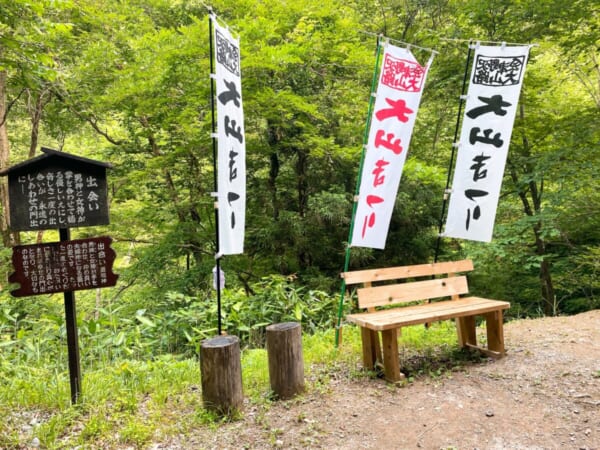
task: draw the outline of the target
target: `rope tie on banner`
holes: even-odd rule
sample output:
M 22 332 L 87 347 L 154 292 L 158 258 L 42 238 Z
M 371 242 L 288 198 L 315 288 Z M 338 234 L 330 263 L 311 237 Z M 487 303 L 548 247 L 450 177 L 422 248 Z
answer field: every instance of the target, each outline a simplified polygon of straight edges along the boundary
M 215 13 L 213 8 L 211 6 L 207 5 L 201 0 L 199 0 L 199 3 L 206 9 L 209 14 L 210 19 L 220 22 L 226 30 L 227 29 L 230 33 L 232 29 L 235 30 L 235 27 L 231 28 L 224 19 L 223 19 Z M 235 31 L 235 32 L 239 37 L 239 32 Z
M 416 45 L 412 43 L 408 43 L 400 40 L 389 38 L 389 37 L 366 31 L 362 30 L 359 32 L 372 36 L 376 36 L 380 38 L 386 44 L 390 43 L 393 44 L 398 44 L 404 47 L 408 50 L 412 48 L 416 48 L 420 50 L 426 51 L 434 54 L 438 54 L 439 52 L 433 49 Z
M 430 68 L 433 62 L 433 60 L 437 52 L 431 54 L 429 59 L 426 65 L 427 68 Z
M 450 38 L 439 38 L 443 41 L 452 42 L 457 42 L 461 43 L 468 42 L 470 47 L 470 48 L 474 49 L 479 47 L 480 45 L 484 44 L 499 45 L 503 47 L 510 46 L 524 46 L 535 47 L 539 46 L 538 44 L 524 43 L 518 43 L 502 41 L 488 41 L 468 39 Z

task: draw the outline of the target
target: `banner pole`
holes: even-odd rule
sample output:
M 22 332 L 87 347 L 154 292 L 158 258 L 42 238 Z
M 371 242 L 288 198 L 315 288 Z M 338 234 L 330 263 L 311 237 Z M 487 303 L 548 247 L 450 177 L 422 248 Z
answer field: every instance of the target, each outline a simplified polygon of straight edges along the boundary
M 469 41 L 467 58 L 466 61 L 460 98 L 458 111 L 456 121 L 454 137 L 452 146 L 451 157 L 449 162 L 447 179 L 443 199 L 440 217 L 439 219 L 438 236 L 435 250 L 434 263 L 438 261 L 438 259 L 441 243 L 443 223 L 447 205 L 453 164 L 458 143 L 457 142 L 463 107 L 465 103 L 465 95 L 469 69 L 472 53 L 472 41 Z
M 210 79 L 212 134 L 213 166 L 213 180 L 214 192 L 218 194 L 218 188 L 217 161 L 218 157 L 217 150 L 217 145 L 215 111 L 215 98 L 214 59 L 213 36 L 212 9 L 209 9 L 209 37 L 210 59 Z M 219 198 L 217 194 L 215 208 L 215 228 L 216 250 L 215 258 L 216 260 L 216 279 L 217 307 L 218 335 L 222 335 L 221 302 L 221 290 L 220 245 L 219 222 L 219 215 L 218 204 Z
M 377 38 L 375 67 L 373 72 L 369 103 L 366 123 L 363 136 L 363 143 L 353 201 L 353 205 L 350 228 L 348 238 L 348 243 L 346 247 L 344 267 L 344 272 L 348 272 L 350 260 L 350 252 L 351 248 L 350 244 L 354 229 L 354 225 L 357 208 L 357 201 L 359 193 L 363 168 L 365 157 L 371 120 L 373 106 L 375 102 L 375 88 L 378 77 L 378 70 L 381 53 L 381 35 L 378 35 Z M 344 298 L 346 287 L 345 279 L 343 277 L 341 282 L 340 297 L 336 324 L 335 339 L 335 346 L 338 347 L 340 343 L 341 321 L 343 313 Z

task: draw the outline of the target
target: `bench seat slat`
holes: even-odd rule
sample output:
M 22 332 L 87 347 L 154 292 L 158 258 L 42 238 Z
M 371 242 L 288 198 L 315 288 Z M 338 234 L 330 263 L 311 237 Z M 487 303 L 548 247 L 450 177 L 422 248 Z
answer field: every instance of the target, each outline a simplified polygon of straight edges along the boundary
M 460 317 L 485 314 L 494 311 L 508 309 L 511 303 L 477 297 L 468 297 L 455 300 L 424 304 L 367 313 L 352 314 L 347 316 L 347 320 L 363 327 L 378 331 L 388 330 L 405 326 L 420 324 Z
M 448 278 L 428 280 L 364 288 L 357 289 L 358 302 L 359 308 L 366 308 L 404 303 L 420 300 L 430 299 L 464 294 L 468 293 L 468 286 L 466 276 L 458 276 Z
M 473 265 L 472 260 L 462 260 L 458 261 L 452 261 L 424 264 L 386 268 L 374 269 L 346 272 L 342 273 L 341 276 L 345 281 L 346 285 L 351 285 L 368 282 L 375 282 L 418 277 L 464 272 L 473 270 Z

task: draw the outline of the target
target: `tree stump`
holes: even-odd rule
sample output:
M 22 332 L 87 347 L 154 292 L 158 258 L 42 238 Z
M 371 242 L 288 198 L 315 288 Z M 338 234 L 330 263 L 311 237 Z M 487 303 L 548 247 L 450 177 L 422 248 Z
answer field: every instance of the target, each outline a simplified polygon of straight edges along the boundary
M 205 408 L 218 414 L 231 416 L 241 409 L 243 402 L 243 394 L 241 364 L 241 356 L 239 338 L 235 336 L 220 336 L 203 341 L 200 350 L 200 357 L 203 403 Z
M 302 346 L 302 334 L 300 324 L 295 322 L 287 322 L 271 325 L 266 328 L 266 340 L 268 356 L 270 383 L 272 389 L 276 396 L 281 399 L 288 399 L 304 391 L 304 370 Z

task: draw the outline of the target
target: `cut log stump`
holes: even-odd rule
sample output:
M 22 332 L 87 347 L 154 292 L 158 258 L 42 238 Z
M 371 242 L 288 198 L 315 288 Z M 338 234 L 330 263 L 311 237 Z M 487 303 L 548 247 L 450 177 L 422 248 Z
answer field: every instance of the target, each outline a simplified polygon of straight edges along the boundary
M 240 345 L 238 336 L 220 336 L 203 341 L 200 350 L 200 358 L 203 402 L 205 408 L 220 415 L 230 416 L 241 410 L 243 403 L 243 394 Z
M 269 368 L 269 373 L 271 389 L 278 398 L 283 400 L 291 398 L 298 394 L 303 392 L 305 387 L 304 376 L 304 369 L 302 345 L 302 334 L 300 324 L 295 322 L 288 322 L 270 325 L 266 329 L 266 339 Z

